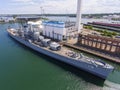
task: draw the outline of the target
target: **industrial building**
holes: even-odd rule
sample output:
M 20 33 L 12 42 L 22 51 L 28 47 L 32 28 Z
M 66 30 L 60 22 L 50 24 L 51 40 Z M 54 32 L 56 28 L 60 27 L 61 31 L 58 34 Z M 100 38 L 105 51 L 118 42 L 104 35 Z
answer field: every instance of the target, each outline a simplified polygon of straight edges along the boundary
M 53 21 L 44 21 L 43 24 L 43 35 L 53 39 L 60 40 L 60 41 L 65 39 L 69 39 L 70 37 L 74 37 L 81 32 L 82 28 L 81 21 L 81 1 L 83 0 L 78 0 L 77 10 L 77 14 L 76 23 L 74 22 L 67 22 Z
M 67 22 L 53 21 L 44 21 L 43 23 L 43 27 L 44 31 L 43 29 L 43 35 L 53 39 L 60 40 L 60 41 L 68 38 L 71 36 L 72 36 L 77 33 L 76 26 L 75 28 L 75 23 L 73 22 Z

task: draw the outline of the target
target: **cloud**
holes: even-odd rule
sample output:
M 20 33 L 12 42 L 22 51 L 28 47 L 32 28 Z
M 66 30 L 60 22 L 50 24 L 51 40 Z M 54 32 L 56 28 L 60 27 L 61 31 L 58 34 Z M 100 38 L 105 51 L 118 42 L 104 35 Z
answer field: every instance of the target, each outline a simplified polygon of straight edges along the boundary
M 11 4 L 13 8 L 14 7 L 17 7 L 12 11 L 16 11 L 16 10 L 20 12 L 21 13 L 25 12 L 26 13 L 31 13 L 29 12 L 34 13 L 38 13 L 40 14 L 41 12 L 41 8 L 40 10 L 41 6 L 44 10 L 44 13 L 75 13 L 76 11 L 76 6 L 77 8 L 76 4 L 77 6 L 76 0 L 24 0 L 26 1 L 22 0 L 13 0 Z
M 120 4 L 120 0 L 88 0 L 90 1 L 84 0 L 83 5 L 83 13 L 110 13 L 119 12 L 120 10 L 119 6 Z
M 41 11 L 40 7 L 42 7 L 44 9 L 45 13 L 76 13 L 77 5 L 77 0 L 8 0 L 10 1 L 6 0 L 4 1 L 9 1 L 4 3 L 0 3 L 0 7 L 1 5 L 0 10 L 3 13 L 9 12 L 10 13 L 32 13 L 30 14 L 39 13 L 40 15 Z M 104 13 L 109 12 L 107 13 L 112 12 L 119 12 L 120 10 L 119 6 L 120 4 L 120 0 L 81 0 L 83 1 L 82 4 L 82 13 Z M 10 3 L 8 5 L 8 2 Z
M 102 0 L 97 2 L 99 3 L 103 6 L 113 6 L 111 7 L 115 6 L 119 6 L 120 4 L 120 0 Z
M 32 0 L 12 0 L 11 3 L 11 5 L 19 5 L 17 6 L 22 5 L 24 6 L 25 5 L 35 4 L 37 3 Z
M 76 10 L 77 5 L 76 7 L 77 3 L 76 0 L 46 0 L 45 2 L 40 5 L 43 6 L 44 9 L 46 9 L 46 13 L 52 12 L 55 13 L 73 13 L 74 12 L 75 14 Z M 45 7 L 44 8 L 44 6 L 45 6 Z
M 31 2 L 33 0 L 11 0 L 14 2 Z

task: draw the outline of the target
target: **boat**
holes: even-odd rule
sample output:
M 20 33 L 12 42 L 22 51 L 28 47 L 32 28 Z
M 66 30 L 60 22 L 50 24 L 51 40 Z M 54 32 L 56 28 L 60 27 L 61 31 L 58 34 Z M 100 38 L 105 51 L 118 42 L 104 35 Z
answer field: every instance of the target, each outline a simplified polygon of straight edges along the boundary
M 20 43 L 33 50 L 38 52 L 39 53 L 46 55 L 50 57 L 54 58 L 54 60 L 58 60 L 59 61 L 67 64 L 77 68 L 80 70 L 82 70 L 92 74 L 95 76 L 100 77 L 102 79 L 106 79 L 110 73 L 114 70 L 114 67 L 113 66 L 106 63 L 100 60 L 97 60 L 93 58 L 88 58 L 90 57 L 85 56 L 81 53 L 78 53 L 74 51 L 69 50 L 68 48 L 63 46 L 56 42 L 51 40 L 50 39 L 45 37 L 41 35 L 39 34 L 41 33 L 35 32 L 30 31 L 26 32 L 22 30 L 18 30 L 10 28 L 7 30 L 10 37 L 11 37 Z

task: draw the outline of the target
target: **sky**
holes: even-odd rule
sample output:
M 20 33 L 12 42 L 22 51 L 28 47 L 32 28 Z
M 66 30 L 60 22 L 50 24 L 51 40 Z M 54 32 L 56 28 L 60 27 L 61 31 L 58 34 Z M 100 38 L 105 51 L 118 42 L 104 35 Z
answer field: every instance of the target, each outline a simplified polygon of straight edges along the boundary
M 65 14 L 76 13 L 77 7 L 77 0 L 0 0 L 0 14 L 42 14 L 40 13 L 49 14 Z M 111 13 L 120 12 L 120 0 L 82 0 L 82 12 L 83 14 L 104 13 Z

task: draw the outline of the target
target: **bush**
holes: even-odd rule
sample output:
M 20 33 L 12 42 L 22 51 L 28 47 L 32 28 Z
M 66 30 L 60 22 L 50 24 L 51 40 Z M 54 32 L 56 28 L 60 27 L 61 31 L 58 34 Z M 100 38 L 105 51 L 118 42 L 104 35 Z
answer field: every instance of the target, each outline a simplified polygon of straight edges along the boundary
M 89 27 L 87 28 L 92 30 L 94 28 L 91 26 L 87 26 Z
M 93 27 L 91 26 L 84 26 L 85 29 L 89 29 L 93 30 Z
M 117 36 L 115 35 L 119 35 L 115 32 L 112 32 L 112 35 Z

